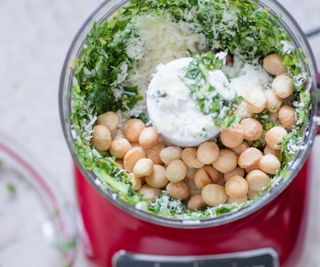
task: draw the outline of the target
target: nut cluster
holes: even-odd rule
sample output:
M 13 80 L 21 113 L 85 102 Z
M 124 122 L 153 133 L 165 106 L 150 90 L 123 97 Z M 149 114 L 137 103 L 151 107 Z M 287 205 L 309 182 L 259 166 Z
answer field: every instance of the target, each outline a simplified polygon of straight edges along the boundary
M 118 164 L 130 174 L 133 191 L 139 191 L 147 200 L 154 201 L 164 189 L 172 198 L 185 201 L 189 210 L 198 210 L 208 206 L 216 206 L 222 203 L 239 203 L 252 198 L 269 184 L 272 175 L 276 174 L 280 167 L 279 157 L 281 140 L 296 122 L 296 116 L 295 109 L 290 106 L 288 99 L 292 94 L 293 90 L 292 78 L 285 71 L 281 56 L 273 54 L 264 58 L 263 67 L 270 74 L 276 76 L 272 84 L 272 90 L 263 91 L 257 88 L 248 92 L 244 102 L 251 113 L 259 113 L 266 109 L 273 113 L 276 113 L 280 124 L 265 132 L 260 121 L 253 118 L 245 118 L 238 124 L 222 130 L 220 135 L 221 147 L 214 141 L 205 142 L 196 147 L 183 148 L 176 146 L 165 145 L 155 127 L 147 127 L 140 119 L 128 119 L 123 128 L 119 130 L 120 119 L 115 112 L 108 112 L 99 116 L 96 124 L 93 129 L 92 140 L 93 146 L 102 151 L 109 151 L 117 160 Z M 263 139 L 266 145 L 262 151 L 254 147 L 250 147 L 249 142 Z

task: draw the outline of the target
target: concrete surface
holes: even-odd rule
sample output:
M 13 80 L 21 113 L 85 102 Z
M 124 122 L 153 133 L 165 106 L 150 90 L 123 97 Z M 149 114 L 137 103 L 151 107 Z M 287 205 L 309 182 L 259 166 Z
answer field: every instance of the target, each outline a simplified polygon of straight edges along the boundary
M 14 137 L 24 144 L 26 148 L 33 152 L 34 156 L 42 161 L 46 169 L 55 175 L 58 184 L 66 193 L 68 197 L 72 196 L 71 160 L 61 130 L 58 109 L 58 86 L 59 76 L 66 52 L 73 37 L 83 21 L 101 1 L 97 0 L 54 0 L 0 0 L 0 7 L 0 130 Z M 320 19 L 319 15 L 320 5 L 320 0 L 282 0 L 283 5 L 293 14 L 304 30 L 308 31 L 320 26 Z M 297 263 L 297 266 L 320 267 L 320 258 L 317 254 L 320 249 L 320 227 L 316 227 L 320 216 L 320 195 L 316 194 L 313 202 L 311 218 L 312 224 L 309 228 L 307 250 L 302 263 Z M 320 35 L 310 41 L 319 63 L 320 61 Z M 314 162 L 320 160 L 320 143 L 318 139 L 315 145 L 314 154 Z M 87 266 L 80 252 L 76 266 Z M 314 178 L 320 178 L 315 167 L 313 173 Z

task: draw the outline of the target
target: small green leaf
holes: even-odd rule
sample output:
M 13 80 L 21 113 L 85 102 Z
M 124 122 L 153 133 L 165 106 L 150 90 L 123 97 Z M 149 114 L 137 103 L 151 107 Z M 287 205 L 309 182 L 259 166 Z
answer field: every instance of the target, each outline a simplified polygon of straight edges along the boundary
M 17 193 L 17 189 L 15 185 L 13 183 L 9 182 L 7 182 L 6 184 L 5 182 L 5 187 L 7 191 L 11 196 L 15 197 Z
M 58 247 L 59 251 L 64 252 L 66 252 L 74 249 L 76 245 L 77 241 L 77 239 L 75 236 L 71 238 L 70 239 L 65 241 L 58 244 Z

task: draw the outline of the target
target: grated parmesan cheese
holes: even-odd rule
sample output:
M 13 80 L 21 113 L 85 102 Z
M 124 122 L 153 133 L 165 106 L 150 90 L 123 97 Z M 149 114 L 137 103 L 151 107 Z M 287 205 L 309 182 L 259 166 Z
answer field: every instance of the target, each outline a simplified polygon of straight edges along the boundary
M 282 46 L 282 51 L 284 54 L 288 54 L 292 53 L 295 49 L 295 48 L 292 42 L 286 41 L 282 41 L 280 42 Z
M 233 89 L 239 97 L 240 96 L 245 97 L 248 91 L 258 87 L 264 90 L 267 90 L 271 88 L 272 78 L 269 74 L 266 73 L 260 65 L 255 65 L 242 61 L 240 58 L 236 57 L 235 58 L 233 67 L 226 66 L 223 70 L 230 78 L 230 84 Z
M 134 27 L 136 31 L 136 35 L 127 41 L 127 51 L 128 56 L 136 60 L 136 65 L 126 74 L 124 71 L 116 80 L 120 80 L 126 77 L 124 85 L 133 86 L 138 86 L 141 95 L 146 99 L 146 92 L 154 72 L 159 64 L 165 64 L 175 59 L 185 57 L 189 55 L 189 51 L 192 53 L 197 53 L 207 49 L 207 42 L 205 36 L 194 31 L 191 24 L 181 21 L 177 22 L 173 22 L 169 16 L 160 16 L 146 15 L 135 18 L 134 25 L 129 25 L 130 28 Z M 141 100 L 135 105 L 134 109 L 128 111 L 123 114 L 122 119 L 126 120 L 131 117 L 136 117 L 146 112 L 146 100 Z M 122 97 L 122 88 L 115 88 L 115 96 Z
M 153 74 L 160 63 L 165 64 L 175 59 L 185 57 L 189 55 L 188 50 L 192 53 L 203 51 L 207 48 L 207 42 L 205 36 L 194 32 L 189 24 L 183 21 L 177 22 L 172 21 L 169 16 L 158 16 L 146 15 L 148 16 L 136 17 L 135 26 L 138 36 L 130 39 L 127 46 L 127 53 L 129 57 L 139 60 L 136 66 L 133 67 L 129 72 L 126 83 L 130 85 L 137 85 L 141 91 L 140 93 L 144 95 Z

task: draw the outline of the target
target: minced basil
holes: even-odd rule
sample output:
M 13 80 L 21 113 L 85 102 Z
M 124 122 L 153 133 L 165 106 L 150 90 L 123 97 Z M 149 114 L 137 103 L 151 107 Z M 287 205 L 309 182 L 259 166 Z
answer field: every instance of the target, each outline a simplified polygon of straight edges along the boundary
M 181 78 L 189 89 L 192 97 L 196 100 L 198 107 L 202 113 L 211 117 L 214 125 L 222 128 L 226 128 L 240 121 L 240 119 L 237 114 L 237 108 L 240 101 L 241 103 L 241 98 L 226 99 L 220 94 L 217 91 L 208 81 L 209 71 L 221 70 L 224 64 L 224 59 L 220 59 L 211 52 L 208 52 L 203 54 L 194 56 L 191 62 L 185 70 Z

